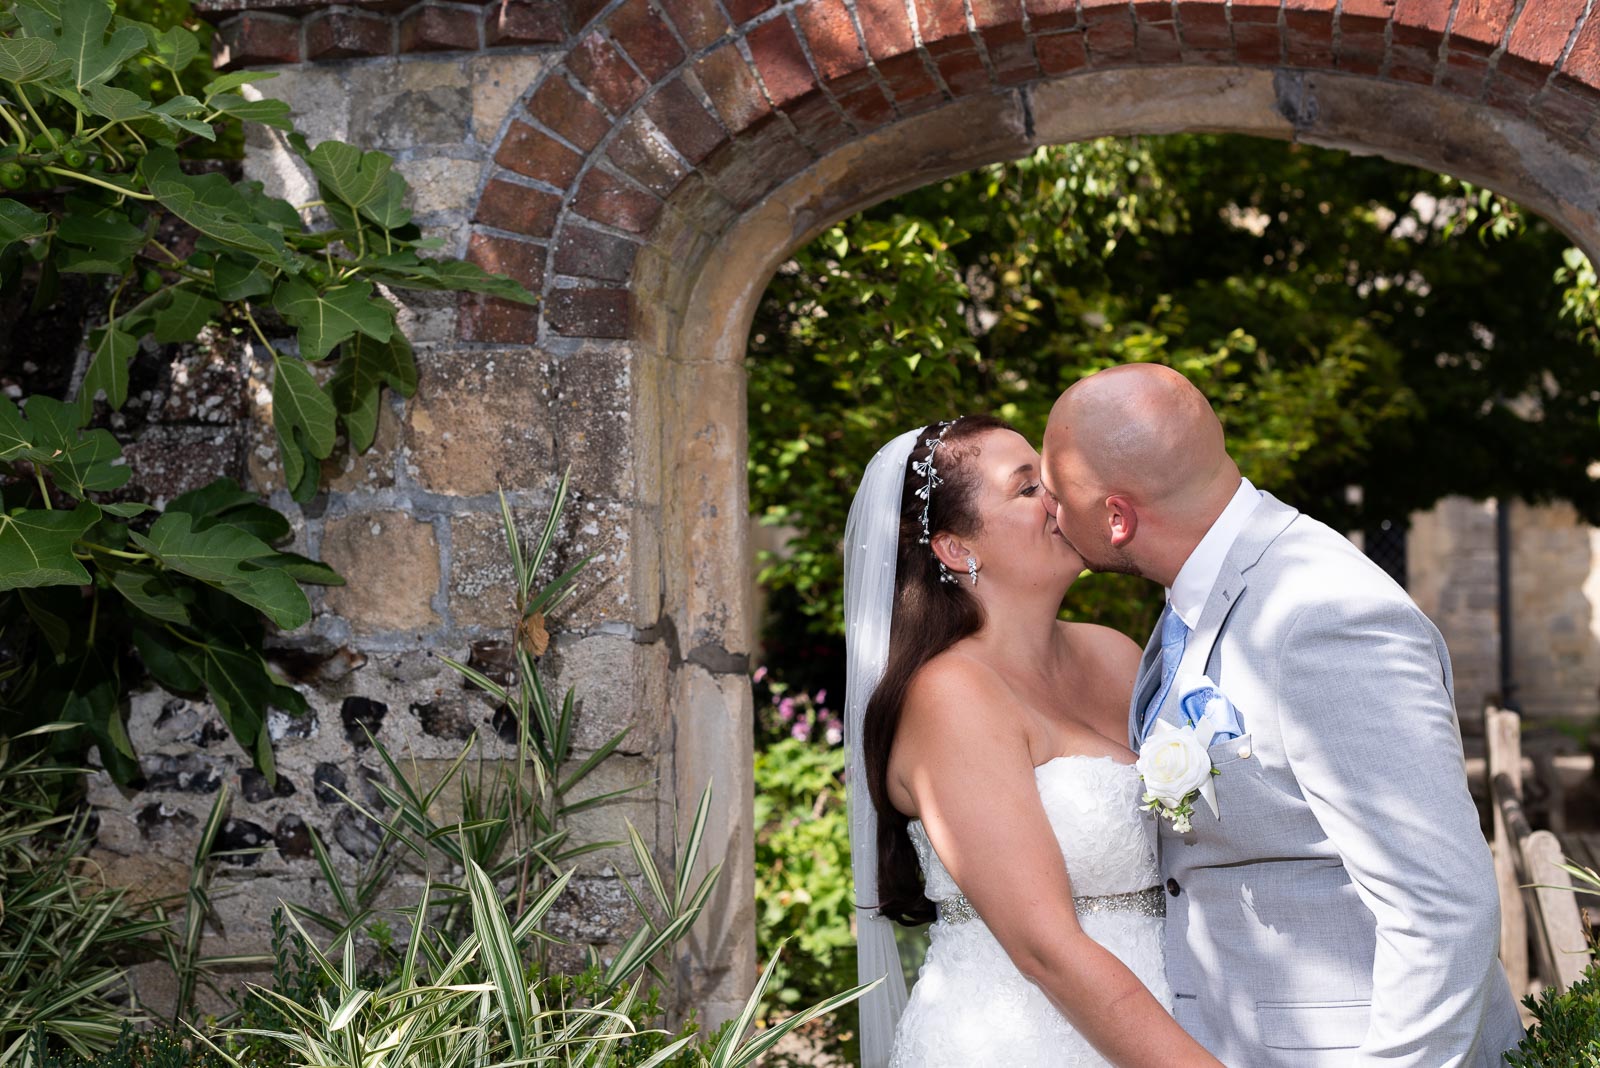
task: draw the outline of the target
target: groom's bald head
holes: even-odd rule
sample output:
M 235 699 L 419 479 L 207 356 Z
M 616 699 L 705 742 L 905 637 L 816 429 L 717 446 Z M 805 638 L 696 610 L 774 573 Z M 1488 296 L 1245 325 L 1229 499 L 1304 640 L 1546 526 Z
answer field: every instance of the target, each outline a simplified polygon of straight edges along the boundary
M 1128 364 L 1102 371 L 1070 387 L 1054 405 L 1045 434 L 1043 453 L 1047 487 L 1060 502 L 1057 519 L 1064 533 L 1094 569 L 1146 574 L 1169 585 L 1172 576 L 1238 487 L 1240 474 L 1226 450 L 1222 426 L 1202 393 L 1178 372 L 1159 364 Z

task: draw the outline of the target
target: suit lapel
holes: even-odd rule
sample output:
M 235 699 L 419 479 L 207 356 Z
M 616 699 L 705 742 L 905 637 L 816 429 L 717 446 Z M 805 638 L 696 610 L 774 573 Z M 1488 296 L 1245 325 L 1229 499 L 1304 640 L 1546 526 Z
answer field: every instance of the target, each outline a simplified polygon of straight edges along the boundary
M 1179 680 L 1204 673 L 1211 653 L 1229 615 L 1244 593 L 1247 583 L 1240 570 L 1229 561 L 1224 563 L 1202 612 L 1199 624 L 1186 642 L 1174 683 L 1166 696 L 1157 717 L 1177 726 L 1184 726 L 1179 703 L 1180 696 Z
M 1251 514 L 1250 520 L 1231 546 L 1202 611 L 1199 623 L 1186 644 L 1177 675 L 1180 679 L 1204 673 L 1212 652 L 1233 609 L 1244 595 L 1247 587 L 1246 573 L 1259 561 L 1267 549 L 1300 513 L 1267 493 L 1263 493 L 1261 502 Z M 1179 686 L 1176 678 L 1157 716 L 1176 726 L 1183 726 L 1179 702 Z M 1220 686 L 1223 680 L 1213 679 Z
M 1155 629 L 1148 641 L 1141 660 L 1129 712 L 1129 732 L 1130 748 L 1137 753 L 1140 747 L 1140 729 L 1142 712 L 1153 696 L 1160 680 L 1160 642 L 1161 622 L 1159 616 Z

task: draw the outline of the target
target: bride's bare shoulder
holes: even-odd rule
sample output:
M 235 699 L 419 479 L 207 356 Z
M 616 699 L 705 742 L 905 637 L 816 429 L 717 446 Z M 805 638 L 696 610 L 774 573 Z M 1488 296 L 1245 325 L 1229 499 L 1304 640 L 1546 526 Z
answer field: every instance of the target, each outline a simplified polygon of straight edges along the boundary
M 912 678 L 906 693 L 902 724 L 912 729 L 929 728 L 947 737 L 952 726 L 960 733 L 992 726 L 991 717 L 1003 716 L 1010 705 L 1011 690 L 1000 673 L 984 660 L 956 646 L 937 655 L 920 668 Z

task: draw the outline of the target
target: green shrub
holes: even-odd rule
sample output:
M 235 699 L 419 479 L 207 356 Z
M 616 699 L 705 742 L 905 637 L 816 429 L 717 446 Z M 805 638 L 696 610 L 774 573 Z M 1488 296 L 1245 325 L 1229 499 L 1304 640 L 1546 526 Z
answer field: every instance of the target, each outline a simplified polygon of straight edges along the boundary
M 1507 1063 L 1513 1068 L 1600 1068 L 1600 965 L 1591 965 L 1580 980 L 1566 991 L 1544 990 L 1537 998 L 1530 996 L 1524 1002 L 1533 1013 L 1535 1022 L 1522 1044 L 1507 1056 Z
M 48 1042 L 86 1056 L 117 1044 L 128 1013 L 121 954 L 161 925 L 144 920 L 124 889 L 107 886 L 84 856 L 89 844 L 87 813 L 54 814 L 55 782 L 70 770 L 44 764 L 38 754 L 20 756 L 12 743 L 0 737 L 0 872 L 0 1066 L 27 1058 L 26 1049 L 41 1049 Z

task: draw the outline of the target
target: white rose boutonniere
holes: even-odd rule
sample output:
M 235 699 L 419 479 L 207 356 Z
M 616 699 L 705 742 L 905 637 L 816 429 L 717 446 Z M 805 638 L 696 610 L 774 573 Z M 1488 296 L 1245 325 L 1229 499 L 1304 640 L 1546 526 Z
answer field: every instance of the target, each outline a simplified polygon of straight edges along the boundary
M 1191 726 L 1177 727 L 1163 721 L 1156 723 L 1141 748 L 1136 766 L 1146 786 L 1142 808 L 1172 821 L 1175 832 L 1186 833 L 1190 830 L 1194 800 L 1203 796 L 1215 815 L 1217 811 L 1213 778 L 1215 772 L 1207 750 Z
M 1186 833 L 1191 829 L 1194 800 L 1203 797 L 1214 816 L 1221 819 L 1213 777 L 1219 774 L 1212 764 L 1207 748 L 1219 739 L 1236 738 L 1243 734 L 1242 720 L 1234 706 L 1208 677 L 1201 675 L 1180 681 L 1178 705 L 1186 724 L 1180 727 L 1158 719 L 1142 744 L 1136 766 L 1147 788 L 1140 808 L 1172 821 L 1175 832 Z

